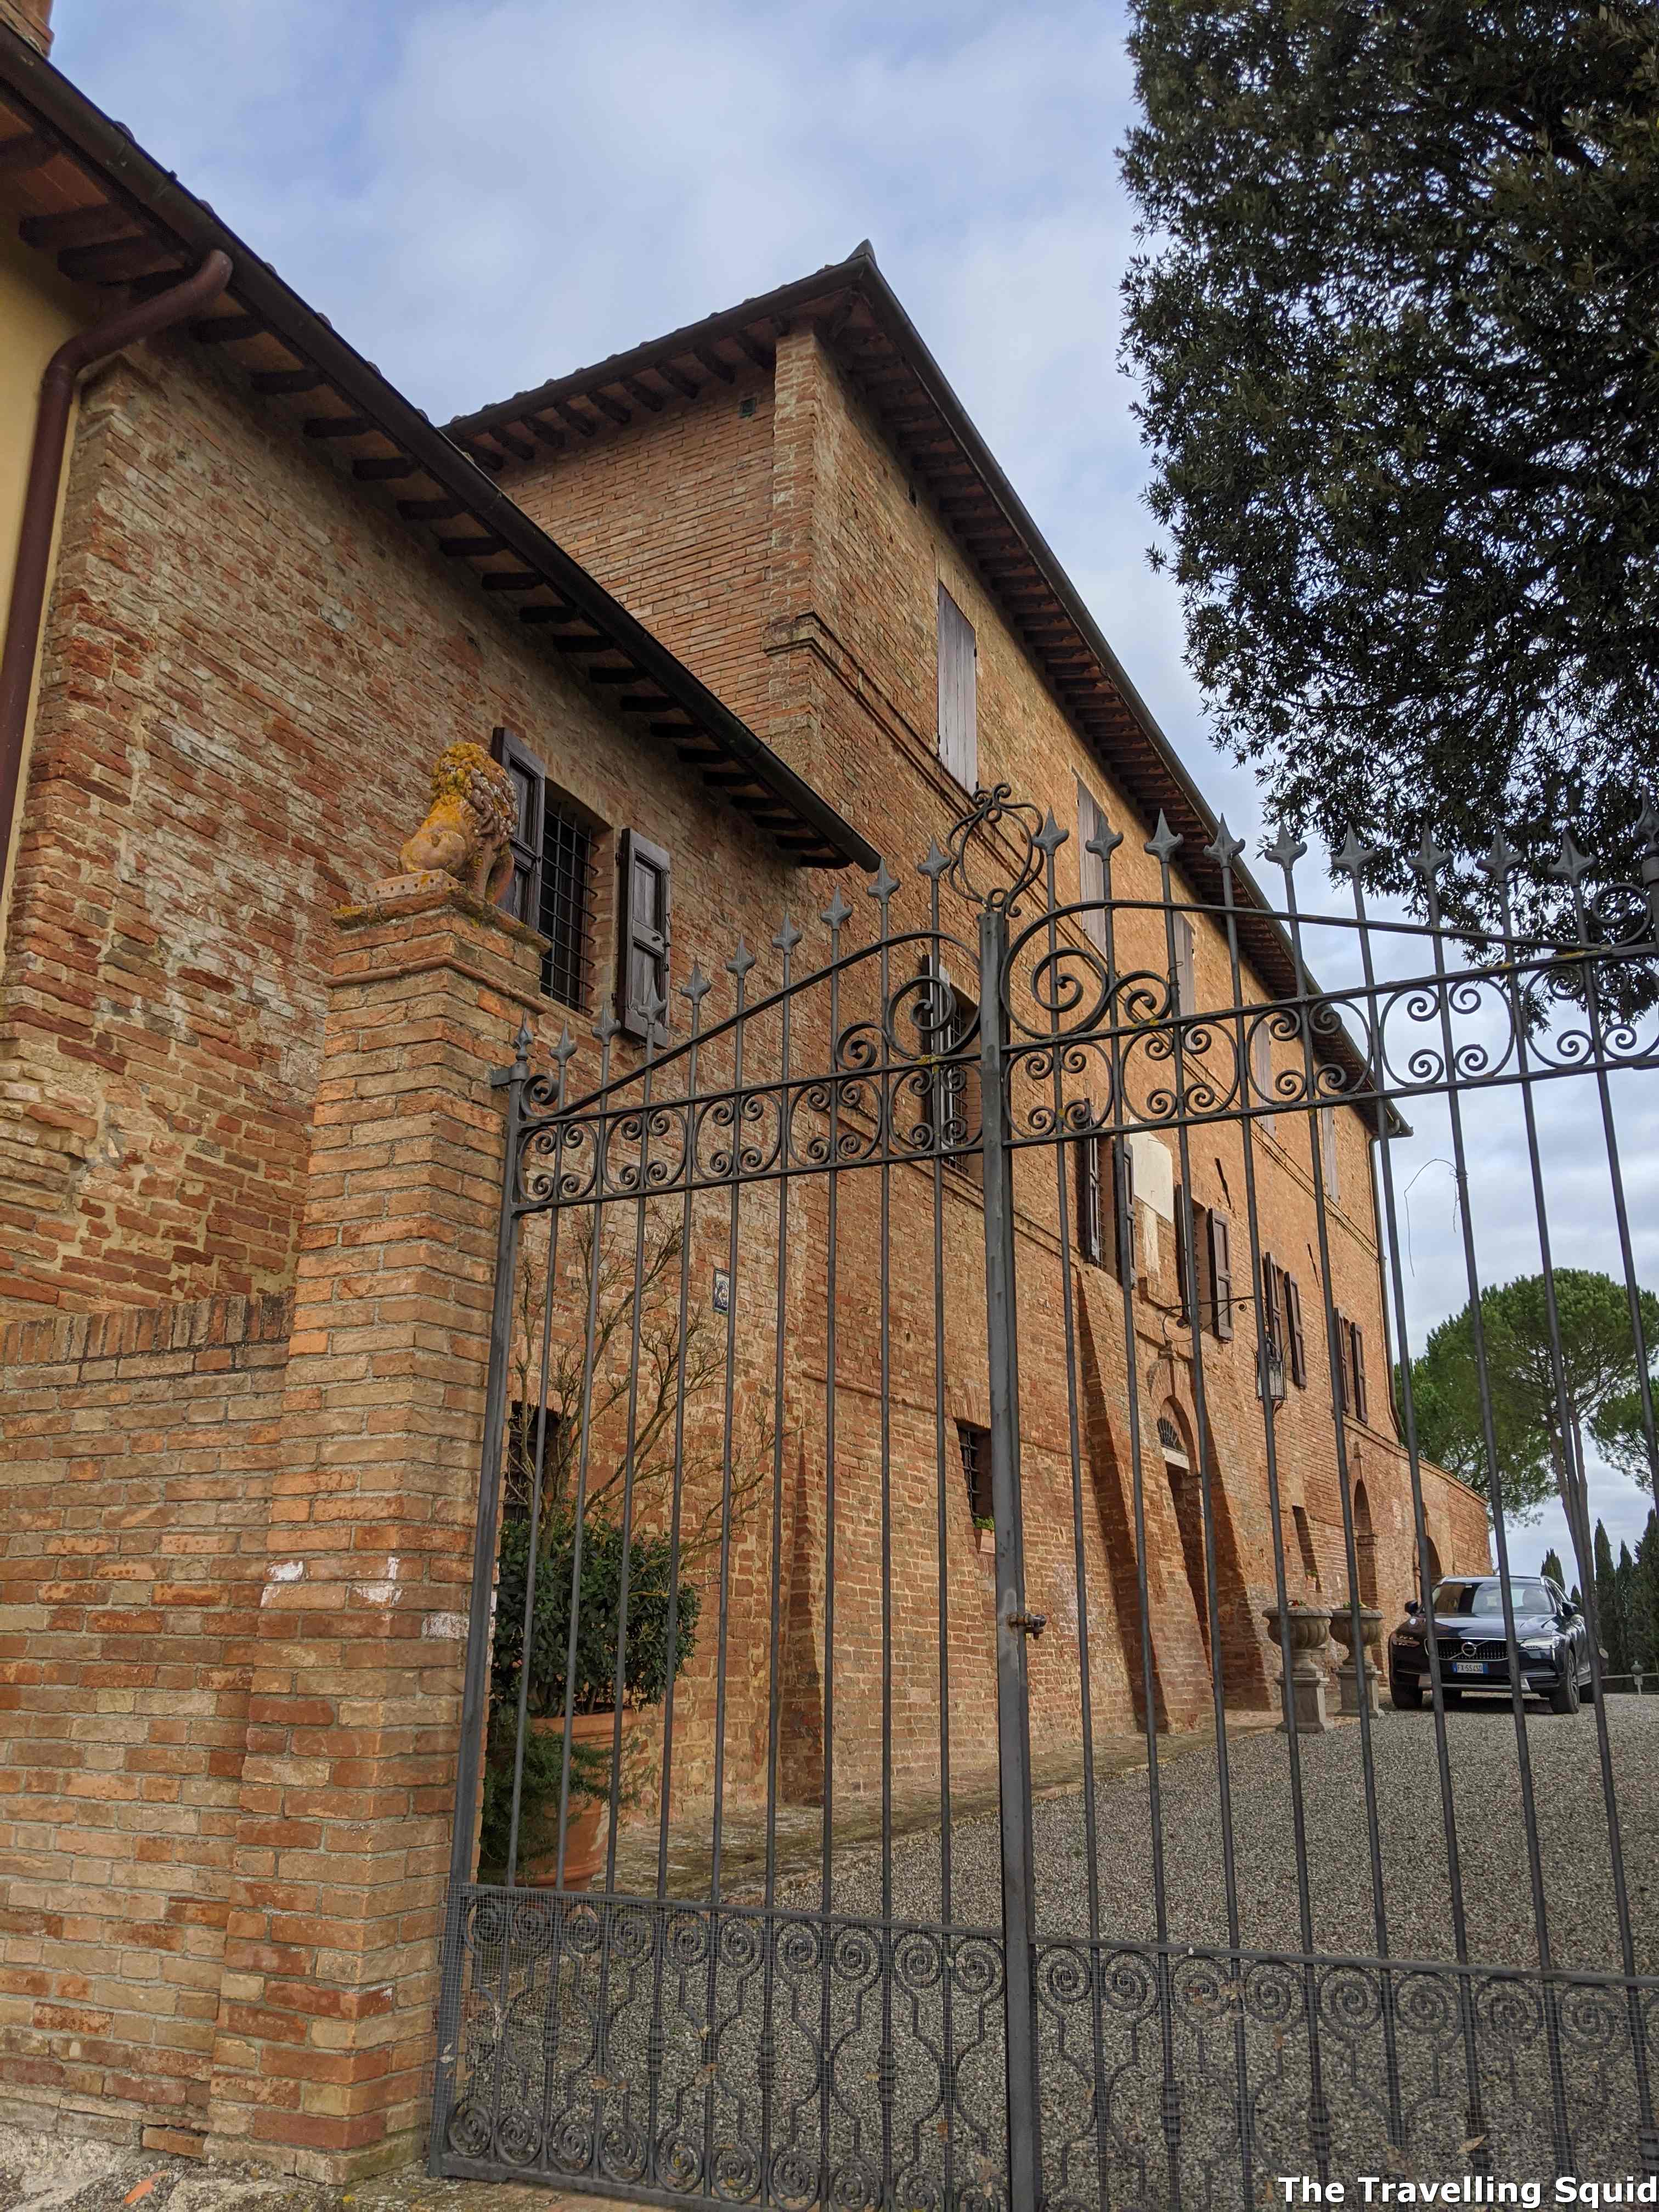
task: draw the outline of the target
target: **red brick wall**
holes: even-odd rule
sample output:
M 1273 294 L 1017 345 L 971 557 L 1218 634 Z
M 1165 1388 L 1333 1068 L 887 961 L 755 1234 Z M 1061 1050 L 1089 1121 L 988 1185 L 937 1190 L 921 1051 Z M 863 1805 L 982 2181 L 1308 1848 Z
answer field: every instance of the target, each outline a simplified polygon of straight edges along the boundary
M 814 331 L 803 327 L 780 340 L 775 380 L 745 426 L 722 390 L 595 439 L 579 456 L 543 457 L 507 479 L 521 503 L 566 538 L 579 535 L 625 603 L 678 624 L 675 640 L 697 673 L 741 693 L 755 726 L 881 847 L 906 882 L 893 910 L 909 927 L 921 919 L 911 866 L 965 803 L 935 755 L 934 641 L 940 580 L 975 626 L 979 652 L 979 776 L 1050 806 L 1073 836 L 1058 857 L 1061 896 L 1077 896 L 1076 779 L 1081 775 L 1127 838 L 1113 865 L 1120 896 L 1156 900 L 1159 877 L 1128 803 L 1066 716 L 980 577 Z M 1298 1279 L 1308 1340 L 1307 1386 L 1291 1388 L 1275 1425 L 1286 1573 L 1293 1592 L 1305 1579 L 1292 1509 L 1305 1512 L 1322 1595 L 1335 1596 L 1348 1578 L 1322 1296 L 1318 1206 L 1309 1117 L 1290 1113 L 1252 1127 L 1262 1249 Z M 1226 1672 L 1234 1694 L 1253 1701 L 1276 1672 L 1260 1617 L 1276 1587 L 1253 1322 L 1241 1310 L 1232 1343 L 1202 1338 Z M 1370 1421 L 1346 1423 L 1351 1483 L 1363 1480 L 1373 1523 L 1379 1597 L 1396 1606 L 1412 1585 L 1409 1481 L 1390 1412 L 1365 1118 L 1339 1111 L 1337 1196 L 1324 1206 L 1332 1302 L 1364 1330 Z M 1173 1498 L 1152 1435 L 1165 1402 L 1197 1433 L 1192 1334 L 1164 1325 L 1177 1277 L 1168 1223 L 1151 1238 L 1136 1320 L 1146 1457 L 1142 1490 L 1161 1618 L 1159 1698 L 1189 1718 L 1208 1696 L 1207 1666 Z M 1066 1397 L 1050 1253 L 1058 1211 L 1051 1156 L 1018 1170 L 1026 1204 L 1020 1267 L 1034 1285 L 1021 1376 L 1030 1519 L 1068 1534 L 1051 1562 L 1035 1542 L 1030 1569 L 1065 1636 L 1076 1608 Z M 1139 1654 L 1138 1598 L 1110 1566 L 1110 1534 L 1131 1510 L 1126 1347 L 1120 1297 L 1088 1286 L 1089 1340 L 1095 1365 L 1084 1528 L 1097 1666 L 1107 1708 L 1119 1711 Z M 1231 1214 L 1237 1295 L 1249 1293 L 1243 1138 L 1236 1123 L 1194 1131 L 1184 1177 L 1197 1200 Z M 971 1390 L 984 1355 L 971 1314 L 982 1271 L 976 1200 L 951 1176 L 947 1249 L 953 1293 L 951 1389 Z M 1480 1502 L 1433 1470 L 1425 1470 L 1428 1521 L 1443 1565 L 1482 1565 L 1489 1556 Z M 764 635 L 757 642 L 749 600 L 700 593 L 691 574 L 666 596 L 656 539 L 696 544 L 706 532 L 717 574 L 765 575 Z M 895 1366 L 895 1389 L 917 1427 L 904 1463 L 931 1469 L 932 1371 L 911 1334 Z M 922 1284 L 932 1268 L 929 1203 L 920 1189 L 904 1198 L 890 1260 L 895 1279 Z M 1200 1006 L 1227 1006 L 1233 994 L 1225 935 L 1200 915 L 1195 963 Z M 1125 916 L 1119 924 L 1121 961 L 1165 972 L 1162 918 Z M 937 1595 L 927 1494 L 915 1499 L 919 1615 Z M 770 516 L 753 501 L 763 473 L 752 447 L 762 425 L 772 443 Z M 1075 1648 L 1048 1672 L 1076 1711 Z M 945 926 L 971 946 L 973 915 L 946 893 Z M 1274 1073 L 1302 1069 L 1299 1043 L 1275 1047 Z M 856 1648 L 878 1660 L 868 1612 Z M 720 458 L 720 468 L 683 465 L 690 453 Z M 855 1495 L 870 1499 L 871 1469 L 863 1464 Z M 845 1705 L 838 1719 L 851 1735 L 860 1723 Z M 938 1672 L 921 1640 L 914 1665 Z M 1269 995 L 1246 972 L 1246 997 Z
M 657 740 L 611 717 L 603 702 L 282 426 L 259 416 L 202 349 L 179 340 L 115 365 L 83 397 L 70 481 L 0 990 L 0 1315 L 41 1304 L 77 1310 L 284 1287 L 291 1279 L 332 909 L 387 872 L 424 810 L 430 763 L 444 744 L 509 721 L 544 755 L 551 778 L 599 823 L 596 991 L 611 990 L 616 951 L 609 920 L 615 830 L 635 826 L 674 855 L 677 944 L 725 955 L 740 927 L 763 944 L 775 927 L 792 873 Z
M 235 1297 L 13 1324 L 1 1330 L 0 1560 L 0 2082 L 26 2104 L 135 2139 L 143 2126 L 198 2131 L 204 2126 L 246 1723 L 252 1640 L 266 1565 L 266 1529 L 289 1319 L 288 1299 Z

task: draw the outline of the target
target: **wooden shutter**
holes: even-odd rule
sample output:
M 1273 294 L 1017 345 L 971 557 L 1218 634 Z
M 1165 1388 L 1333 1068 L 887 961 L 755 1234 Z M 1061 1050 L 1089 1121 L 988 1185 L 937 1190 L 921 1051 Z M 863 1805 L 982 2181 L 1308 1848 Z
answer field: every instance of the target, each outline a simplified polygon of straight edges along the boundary
M 1101 1158 L 1103 1139 L 1087 1135 L 1078 1140 L 1076 1147 L 1078 1232 L 1078 1245 L 1080 1256 L 1088 1264 L 1102 1265 L 1104 1255 L 1103 1222 Z
M 1351 1323 L 1352 1385 L 1352 1406 L 1354 1418 L 1363 1423 L 1368 1420 L 1368 1408 L 1363 1333 L 1357 1323 Z
M 1091 841 L 1103 841 L 1108 829 L 1103 811 L 1088 787 L 1079 778 L 1077 784 L 1079 884 L 1080 898 L 1093 902 L 1079 918 L 1085 933 L 1103 954 L 1107 948 L 1106 916 L 1103 908 L 1106 895 L 1106 863 L 1098 852 L 1090 850 Z
M 1298 1387 L 1306 1386 L 1306 1361 L 1299 1290 L 1295 1279 L 1285 1270 L 1282 1276 L 1283 1296 L 1288 1344 L 1288 1364 L 1291 1380 Z
M 540 927 L 540 878 L 545 800 L 545 773 L 542 763 L 511 727 L 499 725 L 492 732 L 490 755 L 507 769 L 517 804 L 517 818 L 510 836 L 514 861 L 513 875 L 499 902 L 503 909 L 533 927 Z
M 1121 1281 L 1132 1287 L 1136 1274 L 1135 1234 L 1136 1228 L 1133 1189 L 1133 1154 L 1126 1139 L 1119 1138 L 1109 1141 L 1111 1176 L 1113 1249 L 1111 1263 Z
M 1174 1189 L 1174 1231 L 1177 1308 L 1176 1318 L 1182 1326 L 1193 1325 L 1194 1306 L 1188 1302 L 1187 1276 L 1187 1208 L 1184 1190 L 1179 1184 Z M 1192 1210 L 1194 1254 L 1200 1253 L 1203 1248 L 1203 1207 L 1194 1204 Z M 1194 1285 L 1195 1310 L 1202 1313 L 1204 1295 L 1201 1285 Z
M 653 1016 L 653 1002 L 667 999 L 671 890 L 671 865 L 668 853 L 632 830 L 623 832 L 619 842 L 620 912 L 617 1017 L 623 1033 L 639 1041 L 647 1040 Z M 658 1013 L 657 1019 L 665 1022 L 665 1013 Z
M 1206 1214 L 1208 1254 L 1210 1324 L 1214 1334 L 1222 1340 L 1230 1340 L 1234 1334 L 1232 1315 L 1233 1285 L 1231 1273 L 1230 1220 L 1226 1215 L 1212 1208 Z
M 941 582 L 938 593 L 938 634 L 937 640 L 939 757 L 948 771 L 969 793 L 975 788 L 976 775 L 976 645 L 974 629 Z

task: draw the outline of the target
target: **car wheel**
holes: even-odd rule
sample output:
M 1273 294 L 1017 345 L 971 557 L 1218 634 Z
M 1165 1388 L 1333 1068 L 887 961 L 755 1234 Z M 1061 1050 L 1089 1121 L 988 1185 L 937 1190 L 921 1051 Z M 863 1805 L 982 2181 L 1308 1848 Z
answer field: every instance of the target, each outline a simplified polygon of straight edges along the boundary
M 1577 1673 L 1567 1675 L 1558 1687 L 1550 1692 L 1549 1702 L 1551 1711 L 1556 1714 L 1569 1715 L 1577 1712 L 1581 1703 L 1580 1686 Z
M 1423 1691 L 1420 1683 L 1405 1684 L 1391 1677 L 1389 1686 L 1392 1704 L 1396 1710 L 1420 1710 L 1423 1704 Z

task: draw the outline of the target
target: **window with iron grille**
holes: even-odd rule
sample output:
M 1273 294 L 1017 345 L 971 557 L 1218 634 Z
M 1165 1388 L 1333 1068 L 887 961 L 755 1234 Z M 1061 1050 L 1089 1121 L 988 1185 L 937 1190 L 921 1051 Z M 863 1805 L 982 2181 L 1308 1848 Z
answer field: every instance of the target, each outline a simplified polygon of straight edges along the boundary
M 989 1431 L 968 1422 L 957 1423 L 958 1440 L 971 1516 L 976 1525 L 993 1518 L 990 1443 Z
M 501 905 L 549 939 L 540 982 L 544 994 L 579 1012 L 587 1006 L 591 982 L 593 835 L 569 803 L 548 781 L 543 764 L 515 731 L 502 726 L 493 733 L 491 753 L 507 769 L 514 791 L 518 816 L 510 838 L 514 869 Z
M 548 995 L 579 1011 L 586 1006 L 591 973 L 592 842 L 590 832 L 575 817 L 564 810 L 550 791 L 544 807 L 538 927 L 550 942 L 543 966 L 542 989 Z
M 919 1039 L 922 1051 L 939 1056 L 928 1069 L 920 1117 L 946 1164 L 977 1182 L 982 1181 L 982 1153 L 951 1150 L 973 1143 L 981 1135 L 981 1077 L 978 1059 L 967 1051 L 976 1030 L 978 1010 L 974 1002 L 951 984 L 948 977 L 940 970 L 935 990 L 918 1010 Z

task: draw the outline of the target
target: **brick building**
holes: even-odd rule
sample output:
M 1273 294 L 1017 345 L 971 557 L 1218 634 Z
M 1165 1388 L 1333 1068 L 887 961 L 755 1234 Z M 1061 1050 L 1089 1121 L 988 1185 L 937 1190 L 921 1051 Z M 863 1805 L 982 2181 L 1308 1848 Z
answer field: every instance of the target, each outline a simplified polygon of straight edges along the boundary
M 440 432 L 198 202 L 52 70 L 40 0 L 0 0 L 0 584 L 9 592 L 0 683 L 0 2082 L 17 2106 L 158 2148 L 246 2147 L 320 2174 L 404 2155 L 420 2135 L 442 1902 L 501 1154 L 489 1074 L 523 1017 L 542 1061 L 564 1023 L 591 1018 L 640 956 L 674 988 L 742 935 L 768 947 L 784 910 L 854 903 L 882 853 L 909 866 L 976 783 L 1006 780 L 1076 830 L 1173 823 L 1200 902 L 1213 821 L 863 250 L 846 264 Z M 1164 1483 L 1149 1497 L 1149 1571 L 1163 1719 L 1202 1717 L 1210 1638 L 1219 1639 L 1230 1698 L 1265 1703 L 1273 1672 L 1259 1627 L 1274 1579 L 1257 1447 L 1252 1326 L 1224 1312 L 1212 1252 L 1207 1437 L 1194 1413 L 1190 1330 L 1126 1344 L 1098 1227 L 1079 1256 L 1097 1710 L 1127 1725 L 1136 1711 L 1128 1658 L 1134 1571 L 1122 1408 L 1130 1359 L 1155 1364 Z M 1324 1117 L 1364 1569 L 1386 1603 L 1411 1577 L 1408 1488 L 1388 1393 L 1368 1128 L 1346 1108 Z M 1286 1364 L 1283 1457 L 1294 1583 L 1342 1587 L 1331 1383 L 1318 1330 L 1299 1331 L 1316 1191 L 1310 1159 L 1262 1139 Z M 434 757 L 492 734 L 533 776 L 539 930 L 427 879 L 398 878 Z M 805 1201 L 792 1292 L 793 1438 L 785 1773 L 809 1797 L 823 1750 L 823 1231 Z M 973 1539 L 975 1440 L 987 1419 L 971 1176 L 951 1171 L 947 1410 L 962 1464 L 946 1567 L 961 1667 L 987 1683 L 990 1588 Z M 939 1601 L 931 1372 L 898 1358 L 894 1544 L 909 1561 L 897 1668 L 926 1702 Z M 1034 1573 L 1065 1651 L 1052 1323 L 1033 1267 L 1028 1454 Z M 1135 1140 L 1136 1272 L 1151 1313 L 1173 1282 L 1175 1207 L 1168 1146 Z M 763 1625 L 738 1622 L 732 1786 L 754 1791 L 765 1696 Z M 1448 1566 L 1485 1562 L 1480 1501 L 1429 1469 L 1429 1528 Z M 1223 1620 L 1203 1619 L 1192 1522 L 1201 1449 L 1224 1516 Z M 850 1671 L 875 1647 L 867 1515 L 841 1532 Z M 866 1405 L 834 1384 L 843 1498 L 868 1484 L 877 1448 Z M 849 1697 L 834 1733 L 848 1787 L 874 1781 L 872 1715 Z M 1215 1222 L 1233 1211 L 1239 1164 L 1224 1142 L 1193 1169 L 1193 1195 Z M 53 445 L 41 375 L 66 343 L 84 337 L 83 372 Z M 1188 988 L 1206 1004 L 1229 992 L 1224 948 L 1212 927 L 1194 931 Z M 631 892 L 654 868 L 672 880 L 665 946 L 630 923 Z M 1283 939 L 1251 922 L 1249 990 L 1284 988 Z M 1025 1165 L 1024 1233 L 1045 1251 L 1053 1189 Z M 690 1684 L 685 1755 L 694 1796 L 712 1742 Z M 1077 1669 L 1054 1668 L 1054 1726 L 1076 1723 Z M 895 1251 L 903 1296 L 933 1297 L 918 1256 Z M 1131 834 L 1119 858 L 1132 894 L 1154 865 Z M 869 1210 L 849 1210 L 849 1250 L 874 1234 Z M 849 1362 L 878 1356 L 867 1333 L 843 1344 Z

